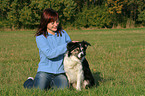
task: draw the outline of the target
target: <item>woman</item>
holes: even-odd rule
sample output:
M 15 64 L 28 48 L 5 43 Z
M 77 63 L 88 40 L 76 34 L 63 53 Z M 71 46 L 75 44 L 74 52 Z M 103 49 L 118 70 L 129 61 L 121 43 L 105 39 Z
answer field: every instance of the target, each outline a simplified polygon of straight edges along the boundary
M 49 8 L 44 10 L 41 16 L 40 25 L 37 32 L 36 33 L 36 40 L 37 46 L 39 50 L 40 60 L 38 67 L 38 70 L 34 80 L 33 79 L 32 77 L 28 78 L 26 82 L 25 80 L 24 87 L 27 88 L 33 88 L 33 87 L 42 89 L 59 88 L 63 89 L 68 87 L 69 84 L 68 83 L 67 77 L 66 77 L 64 69 L 63 62 L 64 55 L 67 50 L 66 46 L 71 40 L 66 31 L 62 30 L 62 29 L 59 23 L 59 17 L 57 12 L 52 9 Z

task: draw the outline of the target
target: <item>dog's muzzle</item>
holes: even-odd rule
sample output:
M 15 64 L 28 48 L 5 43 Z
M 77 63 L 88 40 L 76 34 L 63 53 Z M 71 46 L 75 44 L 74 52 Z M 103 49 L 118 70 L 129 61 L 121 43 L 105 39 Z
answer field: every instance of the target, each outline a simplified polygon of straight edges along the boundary
M 84 58 L 84 52 L 80 52 L 78 55 L 78 58 L 81 59 L 82 59 L 83 56 Z

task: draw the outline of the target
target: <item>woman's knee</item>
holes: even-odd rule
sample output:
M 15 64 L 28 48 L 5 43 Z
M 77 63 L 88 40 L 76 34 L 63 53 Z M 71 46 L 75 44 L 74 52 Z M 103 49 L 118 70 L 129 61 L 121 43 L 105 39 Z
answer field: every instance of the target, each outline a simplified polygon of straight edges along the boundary
M 59 74 L 61 75 L 56 76 L 52 82 L 53 86 L 53 87 L 58 88 L 65 89 L 63 88 L 68 88 L 69 86 L 68 80 L 66 76 L 63 74 Z
M 51 78 L 51 74 L 50 74 L 43 72 L 38 72 L 36 75 L 35 79 L 34 80 L 34 87 L 37 88 L 44 89 L 48 89 L 50 86 Z

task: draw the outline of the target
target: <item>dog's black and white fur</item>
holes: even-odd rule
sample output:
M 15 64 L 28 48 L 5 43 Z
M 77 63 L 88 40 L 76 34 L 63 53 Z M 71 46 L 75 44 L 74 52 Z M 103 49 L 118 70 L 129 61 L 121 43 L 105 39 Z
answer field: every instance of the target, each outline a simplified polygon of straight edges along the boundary
M 80 90 L 81 90 L 81 88 L 91 87 L 91 86 L 95 85 L 95 82 L 92 74 L 90 70 L 89 65 L 86 59 L 85 60 L 86 51 L 88 44 L 90 47 L 90 44 L 88 42 L 84 41 L 80 42 L 71 42 L 67 44 L 67 53 L 65 54 L 64 61 L 64 69 L 66 73 L 67 77 L 69 81 L 69 84 L 73 86 L 75 89 Z

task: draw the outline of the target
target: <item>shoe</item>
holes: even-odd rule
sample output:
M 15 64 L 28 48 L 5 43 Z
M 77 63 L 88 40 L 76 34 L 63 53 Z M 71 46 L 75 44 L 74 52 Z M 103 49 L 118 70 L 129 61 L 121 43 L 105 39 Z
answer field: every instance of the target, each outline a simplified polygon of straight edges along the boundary
M 32 77 L 28 77 L 28 79 L 30 79 L 34 80 L 34 78 Z
M 25 87 L 23 88 L 28 88 L 29 89 L 33 88 L 34 80 L 34 78 L 32 77 L 28 77 L 28 79 L 24 82 L 23 86 Z

